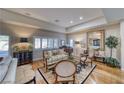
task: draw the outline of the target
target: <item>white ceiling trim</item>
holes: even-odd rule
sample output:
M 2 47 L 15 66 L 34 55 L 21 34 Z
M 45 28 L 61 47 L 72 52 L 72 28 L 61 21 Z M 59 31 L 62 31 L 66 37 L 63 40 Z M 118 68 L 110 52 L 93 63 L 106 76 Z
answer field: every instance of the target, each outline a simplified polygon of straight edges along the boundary
M 101 9 L 104 11 L 102 11 L 104 15 L 104 16 L 99 17 L 92 20 L 90 20 L 87 22 L 80 24 L 70 27 L 66 28 L 66 29 L 63 27 L 47 22 L 33 18 L 29 17 L 16 13 L 3 9 L 0 9 L 0 21 L 1 21 L 11 24 L 15 24 L 17 25 L 30 27 L 39 29 L 43 29 L 51 31 L 59 32 L 64 33 L 68 33 L 79 32 L 85 30 L 90 29 L 95 27 L 104 26 L 112 22 L 112 23 L 116 23 L 118 20 L 118 22 L 123 19 L 124 19 L 124 9 Z
M 27 24 L 18 22 L 11 21 L 7 21 L 3 20 L 5 21 L 0 20 L 0 22 L 6 23 L 7 24 L 18 25 L 19 26 L 32 28 L 36 29 L 40 29 L 40 27 Z
M 119 21 L 124 19 L 124 9 L 122 8 L 108 8 L 106 9 L 106 8 L 101 10 L 103 11 L 105 18 L 106 16 L 106 20 L 109 22 L 114 22 Z
M 31 17 L 39 20 L 48 22 L 54 24 L 58 25 L 59 26 L 65 27 L 65 28 L 73 26 L 79 24 L 83 23 L 87 21 L 98 17 L 103 16 L 103 13 L 101 9 L 99 8 L 7 8 L 4 10 L 6 10 L 17 13 L 23 15 L 28 16 L 26 17 Z M 78 19 L 81 17 L 83 17 L 83 20 Z M 73 23 L 70 23 L 70 21 L 73 21 Z M 54 21 L 57 20 L 58 20 L 58 22 Z
M 13 24 L 21 25 L 24 26 L 22 25 L 28 26 L 35 27 L 39 28 L 38 27 L 41 29 L 43 29 L 51 31 L 59 32 L 64 33 L 65 32 L 65 28 L 63 27 L 58 26 L 47 22 L 35 19 L 25 16 L 24 16 L 20 14 L 9 11 L 2 9 L 0 9 L 0 14 L 1 12 L 0 16 L 0 20 L 4 22 L 7 22 Z
M 85 30 L 95 27 L 107 24 L 107 22 L 105 18 L 104 17 L 100 17 L 98 18 L 93 20 L 79 25 L 71 27 L 66 29 L 66 33 L 70 33 L 77 32 L 84 30 Z

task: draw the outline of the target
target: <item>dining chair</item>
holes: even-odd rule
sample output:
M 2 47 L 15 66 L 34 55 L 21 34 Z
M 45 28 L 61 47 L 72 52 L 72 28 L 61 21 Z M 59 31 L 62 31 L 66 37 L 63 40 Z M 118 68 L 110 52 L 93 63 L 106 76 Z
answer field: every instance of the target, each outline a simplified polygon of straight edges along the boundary
M 86 62 L 88 65 L 90 62 L 91 66 L 92 67 L 93 60 L 94 56 L 94 50 L 89 50 Z
M 86 66 L 86 62 L 88 55 L 89 54 L 80 54 L 80 61 L 81 65 L 85 68 Z

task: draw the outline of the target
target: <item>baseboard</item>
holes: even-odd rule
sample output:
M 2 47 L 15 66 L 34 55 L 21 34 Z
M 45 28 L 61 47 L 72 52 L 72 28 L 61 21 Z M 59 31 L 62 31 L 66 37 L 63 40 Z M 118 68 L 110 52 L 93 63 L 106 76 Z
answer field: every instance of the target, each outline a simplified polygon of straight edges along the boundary
M 33 61 L 38 61 L 44 59 L 42 58 L 37 58 L 33 59 Z
M 124 68 L 121 68 L 122 71 L 124 71 Z

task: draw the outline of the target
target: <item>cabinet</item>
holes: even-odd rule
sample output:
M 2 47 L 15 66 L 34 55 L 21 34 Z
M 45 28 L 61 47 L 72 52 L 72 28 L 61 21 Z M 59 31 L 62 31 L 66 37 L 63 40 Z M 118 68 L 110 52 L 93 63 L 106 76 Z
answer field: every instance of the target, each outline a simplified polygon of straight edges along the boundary
M 18 66 L 30 63 L 32 63 L 33 57 L 33 52 L 31 51 L 22 51 L 20 52 L 14 52 L 13 55 L 14 58 L 18 58 Z

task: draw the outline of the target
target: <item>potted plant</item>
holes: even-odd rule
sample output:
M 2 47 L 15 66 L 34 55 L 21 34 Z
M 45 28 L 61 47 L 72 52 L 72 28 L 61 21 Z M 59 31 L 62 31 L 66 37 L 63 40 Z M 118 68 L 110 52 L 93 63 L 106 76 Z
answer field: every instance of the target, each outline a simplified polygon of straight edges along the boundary
M 28 51 L 32 51 L 33 49 L 33 48 L 32 44 L 28 43 L 17 43 L 12 46 L 13 52 Z
M 107 38 L 106 39 L 105 45 L 106 44 L 109 49 L 110 47 L 110 57 L 106 57 L 105 60 L 105 62 L 109 65 L 113 67 L 119 67 L 119 63 L 117 59 L 112 57 L 112 55 L 113 51 L 111 51 L 115 48 L 117 48 L 118 44 L 118 38 L 114 36 L 110 36 Z

